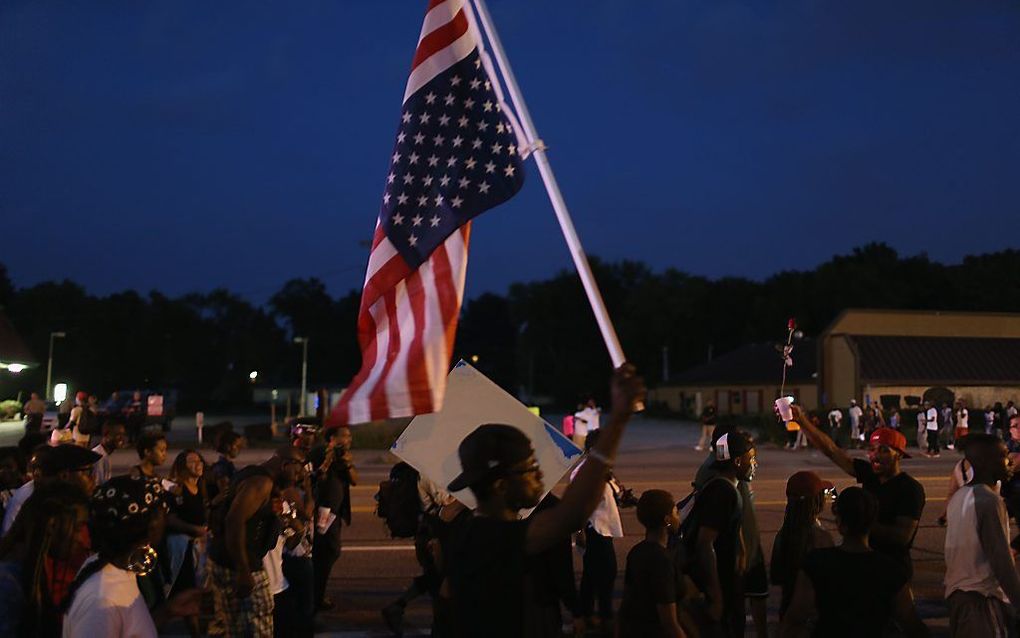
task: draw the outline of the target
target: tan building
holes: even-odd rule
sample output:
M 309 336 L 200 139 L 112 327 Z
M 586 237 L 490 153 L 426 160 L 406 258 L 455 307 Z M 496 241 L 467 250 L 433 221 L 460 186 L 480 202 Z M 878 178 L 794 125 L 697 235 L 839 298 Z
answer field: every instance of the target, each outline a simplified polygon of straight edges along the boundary
M 863 405 L 880 400 L 885 407 L 907 407 L 929 398 L 939 404 L 961 398 L 972 408 L 1010 401 L 1020 404 L 1020 314 L 848 309 L 842 312 L 815 340 L 806 339 L 795 342 L 794 365 L 788 373 L 787 391 L 808 409 L 848 406 L 852 398 Z M 685 371 L 649 393 L 649 400 L 679 412 L 698 413 L 708 399 L 715 402 L 721 414 L 752 414 L 772 411 L 772 401 L 779 395 L 782 364 L 774 344 L 749 344 L 706 363 Z
M 822 404 L 846 406 L 852 398 L 864 403 L 881 400 L 883 405 L 904 407 L 929 397 L 940 402 L 960 397 L 974 407 L 1020 399 L 1020 314 L 848 309 L 839 315 L 818 338 L 818 388 Z

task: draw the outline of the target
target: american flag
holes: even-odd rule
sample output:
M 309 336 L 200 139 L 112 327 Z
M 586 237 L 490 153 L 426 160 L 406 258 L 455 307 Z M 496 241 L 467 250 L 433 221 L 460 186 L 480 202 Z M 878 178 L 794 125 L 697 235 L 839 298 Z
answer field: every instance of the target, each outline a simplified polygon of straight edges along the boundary
M 373 240 L 358 319 L 358 332 L 363 365 L 330 414 L 329 426 L 434 412 L 441 408 L 464 288 L 471 219 L 510 198 L 522 187 L 524 176 L 518 130 L 512 112 L 504 106 L 500 88 L 488 71 L 489 66 L 470 7 L 464 0 L 433 0 L 429 3 L 404 96 L 403 107 Z

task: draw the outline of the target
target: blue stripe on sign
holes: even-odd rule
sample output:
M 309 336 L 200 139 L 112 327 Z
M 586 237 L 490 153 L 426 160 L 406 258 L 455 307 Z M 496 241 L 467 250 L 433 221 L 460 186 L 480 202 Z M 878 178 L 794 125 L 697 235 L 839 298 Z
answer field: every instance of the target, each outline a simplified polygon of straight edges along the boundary
M 571 459 L 581 454 L 581 449 L 568 439 L 560 432 L 545 421 L 544 424 L 547 432 L 554 443 L 558 446 L 560 450 L 567 459 Z

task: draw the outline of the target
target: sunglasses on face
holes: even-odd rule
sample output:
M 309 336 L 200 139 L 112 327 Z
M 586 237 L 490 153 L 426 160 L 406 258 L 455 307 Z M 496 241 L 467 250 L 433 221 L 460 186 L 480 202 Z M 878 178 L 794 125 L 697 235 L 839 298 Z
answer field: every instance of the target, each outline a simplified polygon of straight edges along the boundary
M 537 462 L 523 468 L 513 468 L 506 470 L 506 474 L 511 475 L 525 475 L 539 472 L 541 468 Z

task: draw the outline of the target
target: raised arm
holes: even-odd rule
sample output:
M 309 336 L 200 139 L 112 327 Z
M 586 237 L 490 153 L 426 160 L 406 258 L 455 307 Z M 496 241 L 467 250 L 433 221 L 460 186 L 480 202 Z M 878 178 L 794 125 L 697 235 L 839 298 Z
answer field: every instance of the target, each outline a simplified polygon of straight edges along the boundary
M 815 426 L 799 406 L 791 405 L 794 419 L 804 431 L 811 444 L 833 461 L 841 469 L 852 477 L 856 478 L 852 459 L 843 449 L 839 448 L 831 438 Z
M 533 514 L 526 538 L 526 553 L 536 554 L 581 528 L 601 500 L 611 465 L 615 459 L 621 437 L 636 402 L 644 400 L 645 390 L 643 381 L 631 364 L 624 364 L 614 372 L 611 385 L 612 405 L 609 421 L 601 430 L 598 441 L 587 459 L 567 488 L 559 505 Z

